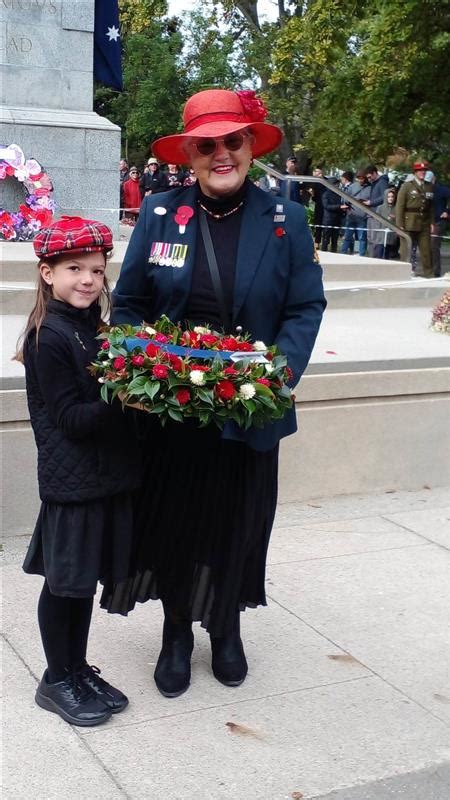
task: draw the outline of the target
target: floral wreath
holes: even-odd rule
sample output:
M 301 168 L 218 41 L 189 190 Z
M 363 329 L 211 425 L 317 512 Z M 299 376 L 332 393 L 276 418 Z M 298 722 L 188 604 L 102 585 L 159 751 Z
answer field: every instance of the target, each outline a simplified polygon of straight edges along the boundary
M 262 341 L 251 342 L 248 334 L 232 336 L 219 333 L 208 326 L 199 326 L 183 328 L 163 316 L 151 326 L 144 322 L 141 326 L 122 325 L 104 328 L 98 337 L 101 341 L 100 350 L 90 369 L 102 385 L 101 396 L 107 403 L 117 397 L 125 404 L 138 404 L 139 408 L 157 416 L 162 426 L 169 420 L 183 422 L 187 419 L 196 420 L 202 428 L 211 423 L 221 428 L 230 420 L 245 430 L 251 426 L 261 428 L 266 424 L 282 417 L 293 405 L 293 396 L 288 385 L 294 378 L 285 358 L 274 345 L 269 347 Z
M 25 202 L 19 205 L 18 210 L 14 212 L 6 210 L 0 207 L 0 240 L 6 240 L 27 241 L 33 239 L 37 231 L 51 223 L 55 206 L 51 195 L 53 188 L 51 180 L 40 164 L 34 158 L 26 159 L 21 148 L 14 143 L 8 146 L 0 145 L 0 181 L 12 176 L 23 184 L 26 193 Z
M 450 290 L 447 290 L 433 310 L 432 315 L 431 327 L 434 331 L 450 335 Z

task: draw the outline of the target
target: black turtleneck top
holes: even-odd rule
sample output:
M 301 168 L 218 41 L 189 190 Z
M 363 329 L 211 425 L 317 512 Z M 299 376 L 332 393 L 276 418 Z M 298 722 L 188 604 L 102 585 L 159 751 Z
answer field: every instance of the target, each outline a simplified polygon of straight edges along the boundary
M 230 318 L 227 327 L 227 332 L 231 332 L 231 322 L 236 262 L 242 216 L 246 198 L 249 181 L 247 178 L 237 193 L 222 199 L 213 199 L 204 194 L 197 182 L 197 214 L 202 211 L 200 203 L 212 213 L 221 217 L 217 218 L 205 212 L 213 244 L 221 280 L 225 303 Z M 188 301 L 186 312 L 186 319 L 197 325 L 209 324 L 220 331 L 223 327 L 219 305 L 216 297 L 211 278 L 202 235 L 199 226 L 190 295 Z M 234 213 L 227 213 L 240 206 Z

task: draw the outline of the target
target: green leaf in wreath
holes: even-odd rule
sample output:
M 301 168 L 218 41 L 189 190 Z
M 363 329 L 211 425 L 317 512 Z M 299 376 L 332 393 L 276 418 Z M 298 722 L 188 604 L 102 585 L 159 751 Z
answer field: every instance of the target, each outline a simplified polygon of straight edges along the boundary
M 146 395 L 152 399 L 156 396 L 160 388 L 160 381 L 154 381 L 146 380 L 143 388 Z
M 102 384 L 100 393 L 101 397 L 104 401 L 108 403 L 109 401 L 108 388 L 107 384 Z
M 213 395 L 212 391 L 208 391 L 200 388 L 196 391 L 198 398 L 209 405 L 214 406 L 214 402 Z
M 183 417 L 182 413 L 170 407 L 168 409 L 168 415 L 174 420 L 178 422 L 183 422 Z

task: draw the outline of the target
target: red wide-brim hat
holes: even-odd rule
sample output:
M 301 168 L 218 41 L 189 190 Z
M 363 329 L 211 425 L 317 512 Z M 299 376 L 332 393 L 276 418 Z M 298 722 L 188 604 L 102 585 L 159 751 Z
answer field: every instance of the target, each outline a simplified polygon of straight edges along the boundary
M 263 103 L 256 95 L 254 91 L 233 91 L 221 89 L 214 89 L 198 92 L 186 102 L 183 113 L 184 132 L 160 138 L 153 143 L 152 150 L 159 160 L 168 163 L 190 163 L 186 147 L 189 139 L 201 137 L 220 137 L 246 128 L 250 129 L 254 137 L 252 148 L 252 156 L 258 157 L 270 152 L 280 145 L 283 135 L 279 127 L 264 121 L 268 113 Z
M 72 216 L 64 216 L 47 227 L 40 230 L 33 239 L 33 246 L 36 254 L 40 259 L 65 254 L 71 254 L 85 252 L 97 252 L 102 251 L 106 253 L 113 249 L 113 238 L 111 229 L 105 224 L 101 222 Z

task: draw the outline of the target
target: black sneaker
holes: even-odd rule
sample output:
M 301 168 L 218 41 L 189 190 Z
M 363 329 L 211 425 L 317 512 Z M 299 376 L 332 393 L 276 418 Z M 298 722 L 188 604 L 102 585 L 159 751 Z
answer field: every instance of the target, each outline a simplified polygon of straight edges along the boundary
M 85 663 L 77 669 L 77 675 L 80 681 L 90 690 L 94 692 L 113 714 L 118 713 L 124 710 L 128 704 L 128 698 L 119 690 L 108 683 L 100 677 L 101 670 L 96 666 Z
M 111 716 L 111 710 L 99 699 L 95 693 L 83 684 L 75 673 L 70 672 L 64 680 L 53 683 L 48 683 L 46 670 L 37 689 L 35 697 L 36 702 L 41 708 L 57 714 L 68 723 L 79 726 L 94 726 L 107 721 Z

